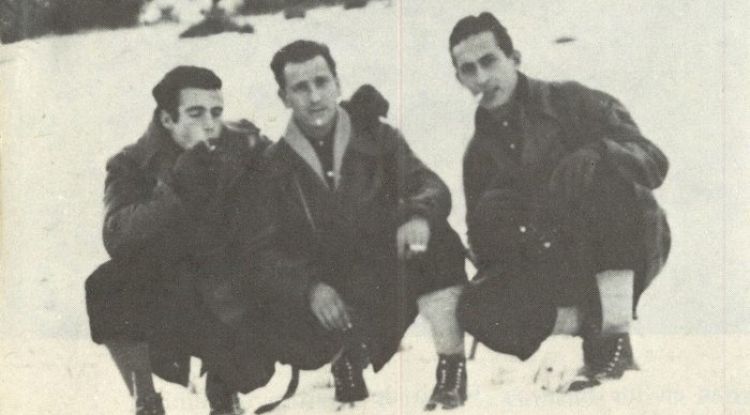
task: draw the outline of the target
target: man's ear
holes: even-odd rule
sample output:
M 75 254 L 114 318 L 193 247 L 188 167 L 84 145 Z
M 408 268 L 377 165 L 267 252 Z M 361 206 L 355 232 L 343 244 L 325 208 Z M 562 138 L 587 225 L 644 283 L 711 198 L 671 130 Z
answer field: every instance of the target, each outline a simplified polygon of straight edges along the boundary
M 458 71 L 458 69 L 456 69 L 455 73 L 455 77 L 458 83 L 463 87 L 468 89 L 474 96 L 478 95 L 478 92 L 475 92 L 462 80 Z
M 285 88 L 280 87 L 277 91 L 277 95 L 285 106 L 286 108 L 290 108 L 290 106 L 288 102 L 287 103 L 287 98 L 286 91 L 283 89 Z
M 515 63 L 516 66 L 520 66 L 521 62 L 521 52 L 517 50 L 514 49 L 513 53 L 511 54 L 511 58 Z
M 337 98 L 341 97 L 341 85 L 338 77 L 334 77 L 335 84 L 337 88 Z
M 162 109 L 159 113 L 159 119 L 163 127 L 171 131 L 175 123 L 173 119 L 170 114 L 166 111 Z

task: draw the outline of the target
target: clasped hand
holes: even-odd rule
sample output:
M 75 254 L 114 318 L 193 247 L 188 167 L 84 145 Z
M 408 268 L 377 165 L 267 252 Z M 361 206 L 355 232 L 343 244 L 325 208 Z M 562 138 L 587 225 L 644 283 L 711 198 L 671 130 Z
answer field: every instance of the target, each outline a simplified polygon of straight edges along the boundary
M 399 259 L 408 259 L 416 255 L 423 253 L 427 251 L 430 238 L 430 229 L 428 221 L 421 217 L 415 217 L 410 220 L 399 227 L 397 231 L 396 244 Z
M 322 282 L 317 282 L 311 289 L 309 296 L 310 306 L 313 313 L 323 327 L 329 330 L 335 330 L 346 331 L 352 328 L 352 325 L 346 305 L 343 300 L 334 288 Z
M 216 158 L 206 142 L 201 142 L 183 153 L 178 157 L 172 170 L 175 181 L 178 186 L 183 189 L 211 186 L 216 183 L 217 177 Z

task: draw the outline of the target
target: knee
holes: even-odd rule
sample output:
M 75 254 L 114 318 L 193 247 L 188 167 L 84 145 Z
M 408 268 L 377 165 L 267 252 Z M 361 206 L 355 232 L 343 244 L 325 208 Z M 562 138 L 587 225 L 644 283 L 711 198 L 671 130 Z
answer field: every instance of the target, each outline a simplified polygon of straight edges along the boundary
M 434 322 L 448 319 L 453 321 L 456 317 L 456 312 L 460 297 L 464 287 L 461 285 L 456 285 L 428 293 L 421 296 L 417 299 L 419 313 L 429 321 Z
M 463 294 L 459 299 L 456 309 L 456 315 L 459 325 L 467 332 L 473 334 L 474 328 L 476 327 L 474 315 L 474 303 L 471 298 L 471 290 L 465 290 Z
M 539 344 L 549 333 L 548 324 L 542 325 L 535 320 L 548 320 L 547 313 L 547 307 L 540 307 L 539 316 L 529 316 L 535 312 L 527 308 L 517 308 L 498 296 L 490 295 L 478 289 L 467 289 L 457 306 L 457 314 L 458 322 L 464 331 L 493 351 L 517 356 L 522 359 L 526 359 L 535 351 Z
M 502 319 L 498 318 L 502 314 L 499 309 L 501 305 L 499 299 L 495 298 L 489 298 L 486 292 L 482 292 L 482 290 L 469 288 L 465 290 L 456 307 L 456 314 L 459 325 L 468 333 L 477 338 L 485 338 L 486 334 L 498 332 L 507 333 L 509 328 L 504 324 Z

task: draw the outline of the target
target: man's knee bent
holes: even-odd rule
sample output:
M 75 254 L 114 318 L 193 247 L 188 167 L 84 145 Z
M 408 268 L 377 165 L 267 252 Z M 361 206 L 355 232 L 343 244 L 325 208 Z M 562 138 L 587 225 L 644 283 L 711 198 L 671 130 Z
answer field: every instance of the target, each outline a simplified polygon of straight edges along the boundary
M 514 355 L 520 358 L 525 359 L 532 355 L 544 339 L 551 333 L 555 319 L 555 310 L 553 306 L 539 303 L 529 304 L 527 308 L 520 304 L 509 301 L 502 295 L 493 295 L 492 290 L 484 290 L 478 287 L 471 287 L 463 293 L 457 307 L 457 317 L 460 327 L 487 347 L 496 352 Z
M 428 293 L 420 296 L 417 300 L 419 312 L 429 323 L 432 331 L 436 349 L 439 354 L 460 354 L 464 352 L 463 332 L 458 321 L 457 314 L 457 308 L 460 296 L 464 289 L 463 285 L 456 285 Z
M 447 318 L 454 319 L 458 302 L 464 287 L 461 285 L 455 285 L 428 293 L 421 295 L 417 300 L 419 313 L 430 321 Z

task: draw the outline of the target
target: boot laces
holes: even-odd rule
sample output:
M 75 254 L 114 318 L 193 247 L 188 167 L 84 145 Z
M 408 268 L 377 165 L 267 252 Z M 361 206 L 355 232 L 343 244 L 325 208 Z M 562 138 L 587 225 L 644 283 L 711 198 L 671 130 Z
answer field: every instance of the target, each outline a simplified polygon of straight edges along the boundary
M 341 389 L 347 387 L 354 388 L 356 385 L 354 377 L 354 370 L 353 366 L 351 362 L 348 358 L 344 358 L 340 365 L 336 365 L 340 368 L 335 373 L 334 379 L 337 389 Z
M 136 401 L 136 415 L 164 415 L 164 410 L 160 394 L 155 394 L 147 397 L 145 399 Z
M 596 368 L 596 377 L 606 377 L 612 374 L 618 366 L 620 362 L 623 348 L 624 339 L 621 336 L 617 341 L 614 351 L 608 361 L 602 362 L 603 364 Z
M 462 361 L 458 363 L 454 381 L 454 390 L 459 390 L 461 386 L 463 373 L 463 372 L 465 368 L 464 366 L 466 364 Z
M 447 367 L 447 363 L 445 362 L 441 362 L 437 383 L 440 390 L 445 389 L 448 382 Z
M 457 391 L 461 388 L 463 373 L 465 369 L 465 363 L 461 361 L 456 363 L 455 372 L 453 376 L 449 376 L 448 370 L 449 368 L 449 362 L 446 360 L 441 360 L 439 365 L 436 389 L 446 391 Z

